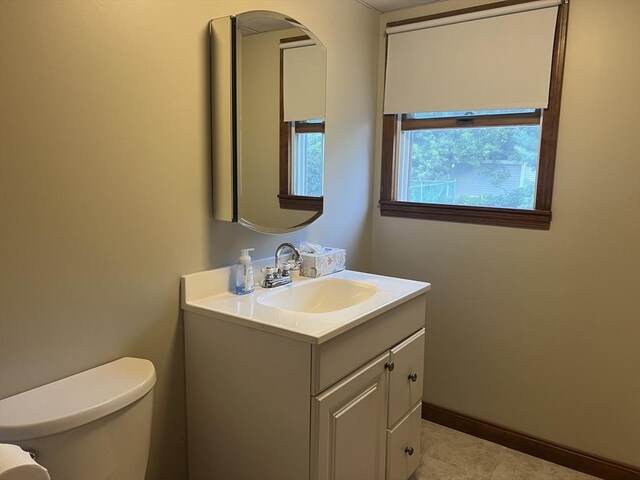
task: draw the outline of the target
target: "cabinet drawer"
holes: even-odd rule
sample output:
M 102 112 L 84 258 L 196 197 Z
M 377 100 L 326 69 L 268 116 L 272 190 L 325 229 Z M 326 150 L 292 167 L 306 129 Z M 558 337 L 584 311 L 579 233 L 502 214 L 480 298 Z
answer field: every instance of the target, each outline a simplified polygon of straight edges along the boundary
M 401 422 L 392 430 L 387 430 L 387 447 L 386 480 L 407 480 L 410 475 L 417 469 L 420 463 L 421 451 L 420 445 L 421 435 L 421 402 L 419 402 Z
M 311 394 L 316 395 L 339 380 L 357 369 L 365 363 L 425 326 L 425 317 L 426 295 L 423 294 L 404 303 L 325 343 L 312 346 L 312 373 Z M 406 405 L 405 412 L 410 406 Z
M 390 360 L 394 366 L 390 376 L 389 397 L 388 425 L 390 429 L 422 398 L 423 390 L 424 353 L 425 343 L 425 328 L 419 331 L 392 349 Z

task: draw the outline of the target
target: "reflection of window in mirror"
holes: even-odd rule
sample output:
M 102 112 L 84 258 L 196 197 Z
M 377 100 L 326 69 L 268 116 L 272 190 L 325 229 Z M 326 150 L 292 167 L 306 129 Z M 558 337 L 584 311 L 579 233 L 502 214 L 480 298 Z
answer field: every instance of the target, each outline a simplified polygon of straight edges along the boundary
M 318 70 L 324 59 L 320 63 L 318 53 L 320 49 L 306 36 L 281 39 L 280 62 L 281 81 L 280 86 L 280 183 L 279 193 L 280 207 L 286 209 L 322 211 L 323 207 L 324 119 L 324 91 L 319 95 L 313 93 L 321 90 L 314 84 L 316 76 L 324 75 L 324 66 Z
M 324 129 L 324 120 L 310 120 L 308 121 L 297 121 L 287 122 L 290 126 L 290 146 L 289 150 L 290 180 L 290 194 L 298 196 L 322 197 L 323 185 Z

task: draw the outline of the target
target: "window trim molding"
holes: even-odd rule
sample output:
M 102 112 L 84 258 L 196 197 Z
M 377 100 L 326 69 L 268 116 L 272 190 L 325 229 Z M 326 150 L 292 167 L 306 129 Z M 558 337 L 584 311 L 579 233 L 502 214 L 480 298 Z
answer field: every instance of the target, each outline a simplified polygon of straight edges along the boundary
M 423 16 L 394 21 L 386 24 L 386 28 L 401 26 L 406 25 L 455 16 L 495 9 L 510 6 L 534 2 L 535 0 L 505 0 L 496 2 L 449 11 Z
M 402 115 L 400 119 L 402 131 L 406 131 L 426 129 L 446 129 L 464 127 L 468 128 L 477 127 L 485 127 L 521 125 L 541 125 L 541 111 L 536 109 L 533 113 L 513 113 L 494 115 L 461 116 L 457 117 L 431 118 L 419 118 L 409 119 L 406 115 Z
M 390 216 L 522 228 L 545 230 L 550 229 L 553 186 L 558 135 L 561 97 L 567 34 L 569 4 L 565 2 L 558 7 L 549 91 L 549 105 L 541 112 L 541 137 L 536 192 L 536 201 L 534 210 L 406 202 L 395 201 L 395 150 L 398 125 L 401 116 L 393 114 L 383 114 L 382 130 L 381 167 L 381 181 L 379 207 L 382 216 Z M 506 1 L 388 23 L 386 27 L 402 25 L 478 11 L 487 10 L 509 5 L 525 3 L 533 0 L 508 0 Z

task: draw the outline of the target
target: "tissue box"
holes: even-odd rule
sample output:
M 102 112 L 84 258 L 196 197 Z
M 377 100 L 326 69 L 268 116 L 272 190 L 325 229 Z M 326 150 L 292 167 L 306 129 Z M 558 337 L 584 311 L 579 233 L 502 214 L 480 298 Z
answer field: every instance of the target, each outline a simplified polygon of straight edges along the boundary
M 325 247 L 323 252 L 319 254 L 300 253 L 303 261 L 300 270 L 300 274 L 307 277 L 318 277 L 328 275 L 345 269 L 346 259 L 346 250 L 344 249 Z

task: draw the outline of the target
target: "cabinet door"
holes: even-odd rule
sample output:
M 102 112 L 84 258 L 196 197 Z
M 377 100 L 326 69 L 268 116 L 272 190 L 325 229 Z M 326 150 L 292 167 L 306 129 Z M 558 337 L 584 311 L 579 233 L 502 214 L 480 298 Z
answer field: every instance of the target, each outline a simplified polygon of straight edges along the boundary
M 334 386 L 312 399 L 312 467 L 311 478 L 319 480 L 377 480 L 385 478 L 385 445 L 388 374 L 385 367 L 390 355 L 385 353 L 367 364 Z
M 425 342 L 425 332 L 424 328 L 405 340 L 391 350 L 391 361 L 394 367 L 390 374 L 388 428 L 392 427 L 422 398 L 423 387 L 424 354 Z

